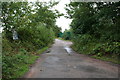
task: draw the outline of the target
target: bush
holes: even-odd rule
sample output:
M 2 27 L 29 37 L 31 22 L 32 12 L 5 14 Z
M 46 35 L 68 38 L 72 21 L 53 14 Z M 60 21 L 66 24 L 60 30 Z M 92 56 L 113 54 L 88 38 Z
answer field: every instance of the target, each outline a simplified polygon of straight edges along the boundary
M 3 60 L 2 65 L 2 72 L 3 70 L 2 75 L 3 79 L 6 78 L 16 78 L 22 76 L 24 73 L 25 72 L 29 69 L 29 65 L 34 62 L 34 60 L 38 57 L 29 53 L 24 49 L 21 49 L 19 52 L 19 53 L 13 55 L 9 55 L 3 54 L 2 59 Z M 32 62 L 30 60 L 31 58 Z M 20 74 L 17 74 L 18 73 Z
M 17 30 L 19 37 L 19 39 L 18 40 L 14 40 L 7 38 L 5 37 L 7 36 L 3 36 L 3 45 L 2 43 L 3 51 L 2 59 L 3 63 L 2 68 L 3 74 L 2 72 L 3 78 L 17 78 L 21 76 L 27 71 L 28 71 L 29 67 L 30 64 L 34 62 L 37 57 L 35 54 L 37 54 L 36 50 L 41 49 L 43 52 L 46 48 L 44 47 L 46 47 L 53 42 L 54 38 L 54 33 L 51 27 L 50 29 L 49 29 L 42 25 L 42 24 L 38 24 L 40 25 L 34 27 L 34 28 L 21 27 Z
M 65 30 L 63 34 L 62 33 L 61 37 L 66 40 L 71 40 L 73 35 L 72 31 L 70 30 Z
M 80 53 L 94 55 L 100 56 L 111 55 L 115 55 L 119 56 L 120 54 L 120 49 L 119 51 L 120 43 L 118 42 L 102 42 L 99 40 L 98 40 L 91 36 L 87 34 L 83 35 L 79 35 L 76 37 L 74 37 L 73 42 L 74 43 L 73 48 Z
M 18 29 L 18 31 L 19 39 L 23 42 L 31 43 L 31 45 L 35 46 L 35 49 L 40 49 L 48 45 L 48 44 L 53 42 L 54 38 L 54 36 L 55 36 L 53 31 L 51 27 L 51 29 L 46 28 L 44 25 L 40 24 L 37 26 L 32 28 L 22 27 Z
M 118 42 L 110 42 L 112 43 L 107 43 L 101 44 L 101 45 L 94 48 L 92 53 L 96 54 L 97 52 L 97 54 L 100 53 L 102 55 L 115 55 L 119 56 L 120 55 L 120 51 L 119 46 L 120 48 L 120 43 Z

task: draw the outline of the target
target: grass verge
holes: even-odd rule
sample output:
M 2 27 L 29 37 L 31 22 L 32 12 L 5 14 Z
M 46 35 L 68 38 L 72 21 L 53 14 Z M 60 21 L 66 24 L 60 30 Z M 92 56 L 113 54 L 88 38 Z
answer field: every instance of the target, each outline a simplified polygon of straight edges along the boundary
M 48 49 L 48 47 L 45 47 L 37 51 L 37 54 L 41 54 L 42 53 Z
M 98 56 L 94 55 L 96 56 L 91 56 L 92 58 L 99 59 L 104 61 L 108 61 L 116 64 L 120 64 L 119 60 L 117 59 L 119 58 L 110 57 L 102 56 Z
M 1 70 L 5 71 L 3 73 L 3 80 L 5 80 L 11 78 L 18 78 L 22 77 L 25 73 L 29 71 L 30 65 L 34 64 L 35 62 L 40 56 L 37 56 L 42 53 L 49 48 L 47 47 L 45 47 L 35 52 L 28 52 L 24 49 L 22 49 L 19 51 L 17 52 L 19 53 L 9 56 L 6 60 L 6 58 L 2 61 L 4 61 L 3 64 L 3 69 Z M 4 64 L 7 62 L 9 65 Z
M 38 54 L 39 55 L 48 49 L 48 47 L 45 47 L 41 49 L 36 52 L 37 54 L 38 55 L 33 55 L 29 56 L 27 60 L 25 61 L 29 64 L 21 64 L 20 67 L 21 67 L 20 71 L 19 71 L 15 73 L 20 75 L 14 77 L 19 77 L 24 75 L 25 73 L 29 71 L 29 67 L 30 65 L 35 63 L 35 61 L 39 58 Z M 18 64 L 17 66 L 19 66 Z
M 92 45 L 89 49 L 88 47 L 87 50 L 80 51 L 73 45 L 70 47 L 75 51 L 79 53 L 83 53 L 82 54 L 84 53 L 84 55 L 90 55 L 91 58 L 93 58 L 105 61 L 111 62 L 116 64 L 120 64 L 120 62 L 118 56 L 104 56 L 106 55 L 103 56 L 91 55 L 89 53 L 90 50 L 92 50 Z
M 29 71 L 29 69 L 30 65 L 34 63 L 35 62 L 38 57 L 39 59 L 39 57 L 35 55 L 32 55 L 28 56 L 25 62 L 22 62 L 18 64 L 15 64 L 15 67 L 18 69 L 13 69 L 17 71 L 16 72 L 15 71 L 13 76 L 10 77 L 14 78 L 18 78 L 22 76 L 27 72 Z

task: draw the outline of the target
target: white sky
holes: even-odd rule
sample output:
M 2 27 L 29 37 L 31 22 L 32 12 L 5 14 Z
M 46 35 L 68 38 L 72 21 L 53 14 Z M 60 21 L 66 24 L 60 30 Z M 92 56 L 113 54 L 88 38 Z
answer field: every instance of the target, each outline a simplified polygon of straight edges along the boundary
M 61 17 L 57 19 L 56 25 L 59 25 L 57 26 L 62 28 L 62 33 L 65 29 L 69 29 L 70 28 L 69 24 L 70 24 L 72 20 L 70 19 L 68 19 L 63 16 L 61 16 Z M 67 14 L 65 9 L 63 8 L 65 8 L 65 4 L 69 4 L 70 0 L 60 0 L 59 4 L 55 6 L 55 10 L 56 8 L 60 13 Z

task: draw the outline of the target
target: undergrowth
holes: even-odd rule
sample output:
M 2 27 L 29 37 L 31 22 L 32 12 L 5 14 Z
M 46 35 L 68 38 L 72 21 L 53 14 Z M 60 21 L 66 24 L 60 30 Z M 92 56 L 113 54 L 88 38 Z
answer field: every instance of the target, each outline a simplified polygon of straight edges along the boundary
M 80 36 L 75 39 L 73 39 L 73 43 L 72 48 L 79 53 L 86 54 L 98 59 L 109 61 L 113 62 L 114 63 L 120 64 L 120 62 L 118 60 L 118 56 L 120 56 L 120 51 L 119 46 L 120 48 L 120 42 L 111 42 L 105 41 L 103 42 L 99 40 L 95 39 L 89 35 L 83 35 L 85 36 Z

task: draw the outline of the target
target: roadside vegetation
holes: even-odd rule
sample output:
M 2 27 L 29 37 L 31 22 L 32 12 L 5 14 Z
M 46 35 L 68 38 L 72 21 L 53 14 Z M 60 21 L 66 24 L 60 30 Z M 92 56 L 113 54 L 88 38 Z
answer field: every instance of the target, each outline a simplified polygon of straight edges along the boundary
M 66 10 L 68 14 L 69 15 L 65 17 L 72 19 L 71 28 L 70 30 L 65 30 L 64 33 L 61 33 L 61 28 L 60 28 L 55 24 L 56 22 L 56 18 L 57 18 L 63 15 L 56 10 L 52 10 L 51 8 L 59 3 L 57 2 L 48 2 L 50 3 L 40 2 L 31 3 L 27 2 L 2 2 L 1 4 L 0 2 L 2 9 L 2 15 L 1 19 L 3 24 L 2 25 L 3 30 L 2 35 L 2 77 L 3 79 L 14 78 L 18 78 L 23 76 L 29 69 L 30 65 L 34 63 L 37 58 L 39 57 L 38 55 L 46 50 L 50 45 L 54 43 L 54 39 L 57 37 L 61 37 L 66 40 L 71 40 L 73 43 L 72 48 L 76 51 L 82 54 L 85 54 L 93 56 L 92 57 L 108 61 L 111 61 L 115 63 L 119 63 L 120 65 L 120 61 L 118 61 L 120 54 L 120 32 L 120 2 L 87 2 L 89 3 L 81 2 L 70 2 L 70 4 L 66 5 Z M 17 37 L 14 39 L 12 38 Z
M 73 36 L 72 29 L 68 30 L 65 30 L 61 36 L 62 39 L 67 40 L 71 40 Z
M 66 9 L 69 16 L 65 16 L 68 18 L 72 19 L 72 22 L 70 26 L 71 26 L 71 30 L 67 30 L 71 32 L 73 36 L 69 35 L 65 35 L 69 33 L 66 30 L 63 35 L 63 39 L 69 39 L 73 41 L 73 43 L 72 48 L 76 51 L 82 54 L 84 54 L 91 55 L 92 57 L 108 61 L 112 61 L 112 62 L 120 64 L 119 58 L 120 54 L 120 48 L 119 50 L 120 44 L 120 9 L 120 2 L 87 2 L 89 3 L 83 2 L 71 2 L 70 4 L 66 5 Z
M 2 40 L 2 78 L 4 79 L 13 78 L 17 78 L 21 77 L 28 71 L 31 64 L 33 64 L 38 57 L 38 55 L 47 49 L 54 41 L 55 37 L 57 37 L 61 29 L 56 25 L 55 26 L 56 18 L 61 16 L 63 14 L 61 14 L 56 10 L 51 10 L 51 6 L 52 7 L 58 4 L 58 2 L 51 2 L 47 3 L 41 2 L 43 3 L 38 2 L 34 3 L 22 2 L 2 2 L 2 21 L 3 25 Z M 18 36 L 18 39 L 13 39 L 13 35 L 14 31 L 16 32 L 15 36 Z

